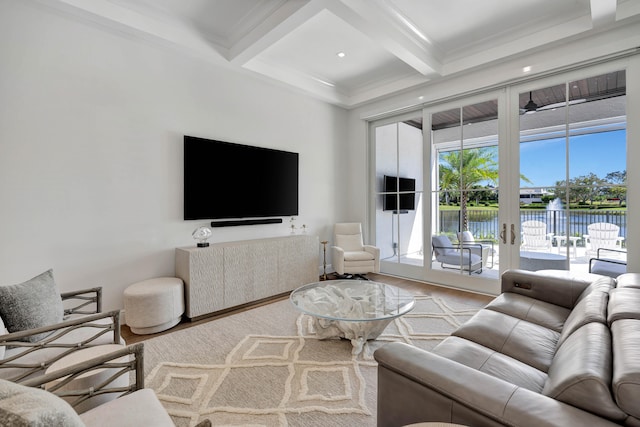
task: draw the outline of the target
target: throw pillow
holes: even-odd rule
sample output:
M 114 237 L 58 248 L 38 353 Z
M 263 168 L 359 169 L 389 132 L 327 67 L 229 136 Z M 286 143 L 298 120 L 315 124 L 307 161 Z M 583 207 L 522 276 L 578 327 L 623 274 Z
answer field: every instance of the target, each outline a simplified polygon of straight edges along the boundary
M 9 332 L 17 332 L 29 329 L 52 325 L 63 321 L 63 314 L 64 310 L 61 297 L 57 286 L 53 278 L 52 270 L 49 270 L 25 282 L 13 285 L 0 286 L 0 315 L 4 321 L 6 327 Z M 28 336 L 23 341 L 34 342 L 39 341 L 51 333 L 51 332 Z
M 29 427 L 47 427 L 52 426 L 81 427 L 85 425 L 78 415 L 70 405 L 58 396 L 44 390 L 26 386 L 0 379 L 0 425 L 4 426 Z

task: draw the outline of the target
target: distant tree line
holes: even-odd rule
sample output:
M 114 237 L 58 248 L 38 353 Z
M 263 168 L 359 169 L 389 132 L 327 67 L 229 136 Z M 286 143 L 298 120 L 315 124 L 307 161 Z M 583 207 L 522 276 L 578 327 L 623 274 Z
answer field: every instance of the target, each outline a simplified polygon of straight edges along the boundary
M 592 173 L 570 179 L 568 185 L 565 180 L 557 181 L 555 185 L 555 196 L 564 201 L 568 200 L 569 203 L 590 204 L 607 201 L 615 201 L 620 205 L 626 202 L 626 170 L 608 173 L 603 179 Z M 567 191 L 569 196 L 567 199 Z

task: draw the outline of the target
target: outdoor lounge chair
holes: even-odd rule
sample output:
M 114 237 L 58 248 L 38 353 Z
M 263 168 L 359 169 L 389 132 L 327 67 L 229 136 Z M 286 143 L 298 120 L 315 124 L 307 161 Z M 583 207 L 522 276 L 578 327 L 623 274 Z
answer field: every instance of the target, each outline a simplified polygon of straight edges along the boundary
M 462 247 L 453 245 L 448 237 L 444 235 L 438 236 L 432 236 L 432 242 L 433 252 L 437 261 L 441 263 L 442 269 L 447 268 L 468 271 L 469 275 L 473 272 L 482 273 L 482 256 L 475 254 L 482 251 L 481 244 L 466 244 Z M 475 249 L 476 253 L 472 250 L 472 246 Z
M 589 260 L 589 273 L 598 274 L 616 278 L 620 275 L 626 272 L 627 267 L 626 256 L 626 251 L 604 248 L 599 248 L 597 251 L 596 257 Z
M 462 247 L 469 246 L 474 254 L 482 256 L 482 263 L 483 267 L 493 268 L 495 251 L 494 246 L 494 242 L 490 240 L 476 240 L 470 230 L 457 233 L 458 239 Z M 487 265 L 490 257 L 491 261 L 489 266 Z M 478 245 L 480 245 L 480 251 L 478 251 Z

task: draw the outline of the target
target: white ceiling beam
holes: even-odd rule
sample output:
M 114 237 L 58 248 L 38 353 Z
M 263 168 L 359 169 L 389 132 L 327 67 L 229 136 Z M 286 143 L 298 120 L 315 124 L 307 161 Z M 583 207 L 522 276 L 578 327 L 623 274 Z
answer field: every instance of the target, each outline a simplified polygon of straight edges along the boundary
M 594 28 L 596 28 L 610 24 L 615 22 L 616 18 L 616 14 L 617 0 L 591 0 L 590 2 L 592 23 Z
M 232 46 L 229 50 L 227 59 L 234 64 L 242 66 L 257 56 L 325 8 L 320 0 L 291 0 L 283 3 L 283 5 L 279 8 L 245 36 Z
M 307 74 L 301 73 L 296 70 L 289 69 L 278 64 L 274 64 L 264 61 L 258 57 L 245 64 L 244 68 L 250 70 L 277 82 L 283 83 L 289 87 L 293 86 L 298 90 L 322 100 L 339 106 L 346 107 L 350 105 L 349 97 L 343 92 L 342 88 L 338 87 L 331 83 L 319 79 L 315 79 Z
M 627 1 L 621 3 L 617 6 L 616 15 L 616 20 L 622 20 L 640 14 L 640 1 Z
M 426 40 L 419 41 L 416 35 L 412 37 L 407 22 L 400 24 L 398 19 L 403 17 L 397 10 L 384 0 L 325 0 L 328 10 L 335 14 L 371 39 L 375 41 L 383 48 L 425 76 L 441 73 L 442 64 L 440 59 L 442 55 Z
M 450 75 L 494 62 L 500 61 L 513 56 L 521 56 L 526 52 L 532 52 L 544 46 L 553 44 L 565 39 L 577 36 L 586 32 L 591 28 L 591 20 L 587 15 L 573 20 L 565 22 L 538 33 L 531 35 L 515 39 L 490 49 L 485 49 L 473 54 L 457 58 L 453 58 L 447 62 L 443 68 L 443 75 Z
M 211 41 L 206 39 L 190 25 L 178 20 L 162 21 L 106 0 L 38 0 L 40 3 L 65 12 L 119 31 L 132 33 L 144 39 L 172 47 L 186 48 L 190 53 L 214 62 L 226 62 L 225 49 L 220 46 L 214 45 Z

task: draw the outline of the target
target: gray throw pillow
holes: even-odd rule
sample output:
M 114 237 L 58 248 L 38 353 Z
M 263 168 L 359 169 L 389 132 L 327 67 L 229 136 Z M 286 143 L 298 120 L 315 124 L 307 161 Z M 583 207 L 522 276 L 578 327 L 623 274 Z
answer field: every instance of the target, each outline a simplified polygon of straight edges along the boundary
M 0 426 L 29 427 L 49 427 L 53 426 L 76 427 L 84 426 L 79 416 L 69 404 L 59 397 L 47 391 L 14 383 L 0 379 Z
M 52 270 L 49 270 L 23 283 L 12 285 L 0 286 L 0 314 L 9 333 L 23 331 L 29 329 L 52 325 L 63 321 L 63 314 L 64 310 L 61 297 L 57 286 L 53 278 Z M 33 335 L 23 339 L 29 342 L 39 341 L 51 333 L 51 332 Z

